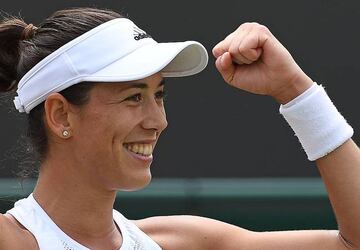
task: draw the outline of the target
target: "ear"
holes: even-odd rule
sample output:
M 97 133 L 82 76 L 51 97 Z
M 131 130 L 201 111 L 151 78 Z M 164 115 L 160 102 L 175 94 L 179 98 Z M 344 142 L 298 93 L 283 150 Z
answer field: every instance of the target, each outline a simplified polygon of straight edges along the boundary
M 70 138 L 72 134 L 72 126 L 70 117 L 71 109 L 71 105 L 61 94 L 57 93 L 51 93 L 47 98 L 44 105 L 45 111 L 45 115 L 46 123 L 49 129 L 50 133 L 57 137 L 64 138 L 62 139 Z

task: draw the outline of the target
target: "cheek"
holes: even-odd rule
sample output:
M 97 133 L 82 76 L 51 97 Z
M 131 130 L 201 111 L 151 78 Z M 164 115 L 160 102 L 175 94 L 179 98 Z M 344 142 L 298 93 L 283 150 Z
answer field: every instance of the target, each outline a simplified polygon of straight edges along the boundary
M 122 108 L 114 107 L 105 107 L 101 110 L 94 108 L 84 116 L 83 116 L 76 129 L 76 133 L 75 137 L 76 143 L 74 149 L 77 153 L 77 157 L 82 160 L 86 159 L 94 164 L 97 162 L 105 163 L 106 161 L 108 164 L 115 159 L 113 158 L 120 159 L 118 155 L 122 155 L 123 143 L 138 130 L 136 130 L 141 121 L 141 110 L 127 107 Z
M 87 155 L 88 158 L 100 157 L 100 152 L 107 149 L 106 145 L 111 138 L 111 131 L 113 130 L 112 126 L 112 122 L 108 122 L 108 117 L 99 111 L 94 108 L 92 112 L 87 112 L 86 115 L 83 115 L 77 124 L 74 133 L 74 138 L 76 145 L 75 150 L 82 155 Z
M 112 124 L 111 126 L 110 124 L 108 129 L 113 131 L 113 139 L 114 139 L 116 143 L 122 143 L 126 140 L 129 135 L 133 134 L 136 129 L 139 125 L 140 121 L 139 116 L 136 115 L 136 110 L 133 111 L 135 112 L 130 112 L 127 110 L 126 112 L 122 112 L 108 118 L 108 123 L 112 123 Z
M 100 114 L 90 116 L 83 120 L 80 133 L 82 137 L 85 137 L 87 143 L 92 143 L 92 146 L 98 147 L 99 145 L 108 144 L 115 141 L 121 141 L 125 139 L 136 127 L 139 123 L 138 119 L 136 119 L 136 112 L 132 112 L 127 110 L 105 113 L 104 112 Z
M 105 121 L 107 120 L 103 119 L 105 117 L 96 117 L 92 116 L 84 120 L 81 127 L 81 131 L 80 132 L 82 137 L 86 137 L 83 139 L 94 140 L 98 140 L 107 136 L 111 130 L 111 123 Z

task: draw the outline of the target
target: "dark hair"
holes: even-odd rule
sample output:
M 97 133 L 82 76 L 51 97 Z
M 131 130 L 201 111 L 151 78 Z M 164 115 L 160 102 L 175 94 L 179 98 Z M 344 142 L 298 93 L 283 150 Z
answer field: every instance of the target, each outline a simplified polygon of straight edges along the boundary
M 86 32 L 110 20 L 123 17 L 122 15 L 113 11 L 93 8 L 72 8 L 58 11 L 45 20 L 37 28 L 31 24 L 27 24 L 20 18 L 8 16 L 3 18 L 0 24 L 0 92 L 15 91 L 20 80 L 30 69 L 47 56 L 65 44 Z M 28 119 L 28 135 L 36 153 L 41 162 L 46 156 L 48 147 L 48 141 L 44 119 L 44 103 L 41 103 L 29 112 Z M 69 102 L 75 105 L 82 105 L 86 104 L 89 98 L 89 92 L 95 84 L 81 83 L 72 86 L 60 92 Z

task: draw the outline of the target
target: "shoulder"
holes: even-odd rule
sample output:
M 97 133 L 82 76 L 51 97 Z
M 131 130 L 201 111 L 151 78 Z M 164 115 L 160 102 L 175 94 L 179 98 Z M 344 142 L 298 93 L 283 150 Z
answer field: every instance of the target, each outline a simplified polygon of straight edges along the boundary
M 0 214 L 0 249 L 7 249 L 10 245 L 9 246 L 11 240 L 8 240 L 11 238 L 12 230 L 11 230 L 12 228 L 9 220 L 4 214 Z
M 164 249 L 224 249 L 230 239 L 230 238 L 235 239 L 232 236 L 236 235 L 238 247 L 241 246 L 241 242 L 250 234 L 250 231 L 219 221 L 203 217 L 182 215 L 183 216 L 166 216 L 152 217 L 136 221 L 134 222 L 137 226 L 154 240 Z
M 38 249 L 36 241 L 33 235 L 22 226 L 11 216 L 7 214 L 0 214 L 0 249 Z

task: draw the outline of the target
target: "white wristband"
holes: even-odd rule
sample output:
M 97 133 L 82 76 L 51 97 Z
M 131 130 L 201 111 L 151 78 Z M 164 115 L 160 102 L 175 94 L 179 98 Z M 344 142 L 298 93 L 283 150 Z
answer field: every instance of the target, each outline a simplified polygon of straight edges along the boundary
M 294 131 L 306 153 L 310 161 L 316 160 L 326 155 L 334 150 L 350 138 L 351 138 L 354 132 L 352 128 L 338 111 L 326 93 L 323 87 L 315 83 L 314 82 L 313 86 L 297 97 L 288 103 L 280 106 L 280 112 L 284 117 Z

